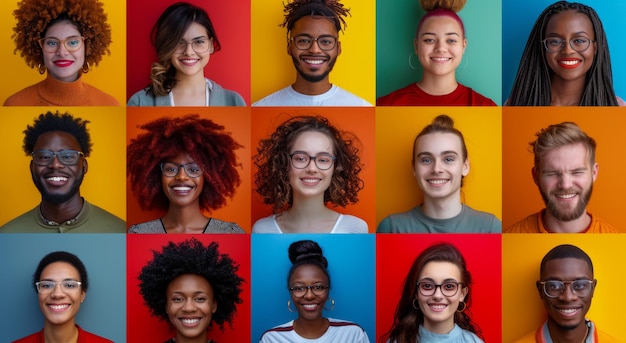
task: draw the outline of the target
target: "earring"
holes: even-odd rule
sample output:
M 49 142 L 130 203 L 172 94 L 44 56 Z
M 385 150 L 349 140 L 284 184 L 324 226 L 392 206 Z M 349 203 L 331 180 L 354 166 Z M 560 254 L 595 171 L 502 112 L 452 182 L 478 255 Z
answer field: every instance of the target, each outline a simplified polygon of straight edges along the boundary
M 90 69 L 89 63 L 86 60 L 82 68 L 82 72 L 84 73 L 88 73 Z
M 466 310 L 466 305 L 464 301 L 460 301 L 459 306 L 456 311 L 457 312 L 464 312 L 465 308 Z
M 296 312 L 294 308 L 293 310 L 291 307 L 291 301 L 289 300 L 287 304 L 287 305 L 289 312 Z
M 418 299 L 413 299 L 412 304 L 412 305 L 415 310 L 419 310 L 419 306 L 416 306 L 415 301 Z
M 37 65 L 38 71 L 40 74 L 44 74 L 46 71 L 46 66 L 40 63 L 40 64 Z
M 334 309 L 335 303 L 335 302 L 333 298 L 330 298 L 331 302 L 331 308 L 329 309 L 326 308 L 326 306 L 324 306 L 324 309 L 328 311 L 332 311 Z
M 408 63 L 411 69 L 416 70 L 418 69 L 412 64 L 412 58 L 415 54 L 412 52 L 411 54 L 410 52 L 408 59 Z

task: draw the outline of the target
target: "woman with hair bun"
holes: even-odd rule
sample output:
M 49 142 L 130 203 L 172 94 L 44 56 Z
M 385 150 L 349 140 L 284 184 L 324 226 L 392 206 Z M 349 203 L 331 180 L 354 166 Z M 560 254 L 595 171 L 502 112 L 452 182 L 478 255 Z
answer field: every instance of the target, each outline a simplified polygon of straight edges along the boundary
M 439 115 L 417 135 L 414 142 L 412 161 L 413 173 L 422 192 L 424 199 L 422 204 L 405 213 L 392 214 L 381 221 L 376 231 L 382 233 L 502 233 L 502 222 L 492 214 L 475 210 L 461 202 L 461 188 L 463 184 L 463 179 L 470 171 L 468 152 L 463 135 L 454 125 L 454 121 L 448 115 Z
M 377 106 L 497 106 L 492 100 L 459 83 L 456 79 L 456 69 L 460 65 L 467 43 L 463 22 L 456 12 L 460 11 L 465 5 L 465 0 L 420 0 L 420 4 L 427 13 L 423 16 L 419 22 L 414 42 L 415 54 L 423 68 L 423 75 L 421 80 L 377 99 Z
M 332 309 L 335 305 L 334 299 L 330 298 L 331 281 L 328 269 L 328 262 L 319 244 L 310 240 L 294 241 L 290 246 L 288 252 L 289 258 L 292 264 L 287 276 L 287 287 L 291 298 L 287 303 L 289 310 L 298 313 L 298 318 L 268 330 L 260 337 L 260 343 L 296 343 L 313 342 L 324 343 L 328 342 L 357 343 L 369 343 L 369 339 L 363 328 L 354 323 L 336 319 L 323 317 L 323 311 L 328 306 Z

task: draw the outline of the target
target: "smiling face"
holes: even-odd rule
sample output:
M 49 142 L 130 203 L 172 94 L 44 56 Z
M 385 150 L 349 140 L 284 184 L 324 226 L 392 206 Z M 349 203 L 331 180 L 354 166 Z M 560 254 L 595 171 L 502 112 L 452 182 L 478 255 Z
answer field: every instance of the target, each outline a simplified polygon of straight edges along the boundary
M 41 194 L 43 200 L 55 204 L 60 204 L 68 201 L 74 197 L 80 197 L 79 189 L 87 169 L 87 162 L 84 157 L 80 157 L 77 165 L 67 166 L 61 163 L 57 157 L 54 157 L 48 165 L 43 166 L 37 165 L 32 161 L 30 166 L 32 179 L 35 185 Z M 67 132 L 57 131 L 51 131 L 42 134 L 38 137 L 33 147 L 33 151 L 44 150 L 49 150 L 55 152 L 66 150 L 72 150 L 81 151 L 80 145 L 75 137 Z
M 179 168 L 178 173 L 173 177 L 165 176 L 162 172 L 161 179 L 163 190 L 169 201 L 169 206 L 185 207 L 190 205 L 199 206 L 199 198 L 202 192 L 204 183 L 204 175 L 197 177 L 189 177 L 184 167 L 180 165 L 186 165 L 195 162 L 191 156 L 187 153 L 180 153 L 175 156 L 164 161 L 165 162 L 171 162 Z
M 48 70 L 49 74 L 54 78 L 61 81 L 69 82 L 77 80 L 80 72 L 85 62 L 85 45 L 84 42 L 78 51 L 68 52 L 64 44 L 59 44 L 58 49 L 53 52 L 42 51 L 44 64 Z M 50 26 L 46 32 L 44 38 L 55 38 L 61 41 L 73 36 L 82 36 L 76 26 L 69 21 L 61 21 Z
M 567 331 L 575 329 L 585 324 L 585 316 L 590 307 L 595 287 L 595 281 L 590 294 L 584 297 L 580 297 L 572 293 L 570 286 L 571 284 L 566 285 L 563 293 L 559 296 L 555 298 L 550 298 L 545 295 L 541 286 L 538 285 L 539 294 L 544 304 L 548 317 L 549 323 L 555 326 L 559 329 Z M 583 279 L 589 280 L 593 280 L 593 274 L 586 261 L 575 258 L 564 258 L 548 261 L 545 265 L 544 270 L 541 276 L 541 281 L 553 280 L 564 281 L 571 281 Z
M 419 288 L 416 295 L 420 309 L 424 315 L 424 328 L 431 332 L 440 333 L 448 333 L 454 327 L 454 315 L 459 306 L 460 302 L 464 300 L 469 288 L 459 285 L 456 294 L 449 296 L 443 295 L 441 287 L 436 287 L 435 291 L 432 295 L 428 296 L 421 294 Z M 447 282 L 463 282 L 459 267 L 452 263 L 440 261 L 432 261 L 425 264 L 418 278 L 418 283 L 432 283 L 436 285 L 441 285 Z
M 68 324 L 73 326 L 76 315 L 80 308 L 81 301 L 84 300 L 86 294 L 81 287 L 69 290 L 60 285 L 56 285 L 51 291 L 38 292 L 38 297 L 39 305 L 44 317 L 46 325 L 61 325 Z M 78 270 L 70 264 L 66 262 L 54 262 L 45 267 L 42 271 L 40 276 L 39 281 L 51 281 L 59 283 L 63 281 L 81 281 Z
M 424 69 L 424 74 L 431 74 L 437 76 L 454 75 L 456 69 L 460 63 L 467 43 L 460 25 L 455 19 L 447 16 L 435 16 L 429 18 L 424 21 L 414 40 L 415 53 Z
M 325 52 L 319 48 L 318 42 L 314 41 L 309 49 L 301 50 L 297 48 L 293 40 L 294 37 L 300 37 L 304 36 L 311 39 L 318 39 L 321 37 L 333 37 L 338 40 L 338 33 L 332 21 L 322 18 L 315 18 L 311 16 L 305 16 L 297 21 L 290 33 L 290 40 L 288 45 L 287 52 L 292 58 L 293 63 L 298 73 L 298 77 L 312 83 L 328 80 L 328 75 L 332 70 L 338 56 L 341 52 L 341 43 L 337 40 L 334 48 Z
M 193 76 L 199 74 L 204 75 L 204 69 L 208 63 L 211 55 L 214 52 L 213 41 L 208 35 L 206 28 L 199 23 L 193 22 L 185 32 L 180 43 L 181 47 L 185 42 L 187 43 L 182 51 L 175 51 L 171 58 L 171 61 L 177 72 L 177 79 L 187 76 Z M 194 47 L 198 50 L 203 50 L 198 47 L 208 44 L 208 51 L 196 52 Z
M 321 295 L 314 294 L 312 289 L 307 289 L 306 293 L 301 297 L 297 297 L 291 292 L 291 300 L 298 313 L 300 318 L 307 320 L 312 320 L 322 318 L 322 311 L 328 298 L 329 292 L 327 288 Z M 329 281 L 327 276 L 321 268 L 315 265 L 306 264 L 300 266 L 295 269 L 289 281 L 289 287 L 302 286 L 308 286 L 318 284 L 328 285 Z
M 413 173 L 417 180 L 418 184 L 424 195 L 425 201 L 441 199 L 448 199 L 451 197 L 460 197 L 460 192 L 462 177 L 469 173 L 469 161 L 463 158 L 461 139 L 456 134 L 450 133 L 434 132 L 422 136 L 417 139 L 414 151 L 415 152 L 413 169 Z
M 309 165 L 303 169 L 296 169 L 290 161 L 289 176 L 294 198 L 299 197 L 323 196 L 324 192 L 329 188 L 335 167 L 334 163 L 328 170 L 322 170 L 318 168 L 315 162 L 311 159 Z M 304 131 L 297 136 L 289 152 L 291 154 L 299 152 L 309 156 L 334 155 L 334 152 L 332 140 L 325 134 L 317 131 Z
M 586 208 L 591 196 L 593 185 L 598 173 L 598 164 L 590 161 L 587 150 L 582 143 L 577 143 L 554 148 L 548 151 L 542 159 L 540 165 L 533 169 L 533 178 L 539 189 L 549 214 L 560 221 L 571 221 L 579 218 L 585 214 Z
M 552 71 L 552 77 L 561 79 L 567 81 L 571 81 L 579 79 L 585 80 L 586 76 L 594 61 L 596 50 L 595 36 L 592 23 L 587 15 L 572 10 L 568 10 L 554 15 L 550 18 L 546 27 L 544 38 L 558 38 L 564 40 L 564 48 L 559 52 L 553 53 L 546 50 L 546 61 L 549 67 Z M 584 38 L 592 41 L 587 50 L 580 52 L 575 51 L 570 45 L 570 41 L 577 38 Z
M 185 274 L 177 277 L 170 282 L 167 289 L 167 298 L 166 311 L 169 317 L 171 323 L 177 331 L 177 341 L 182 341 L 182 338 L 190 339 L 200 337 L 206 340 L 206 332 L 211 322 L 212 316 L 217 311 L 217 303 L 214 297 L 213 290 L 209 282 L 202 276 L 191 274 Z

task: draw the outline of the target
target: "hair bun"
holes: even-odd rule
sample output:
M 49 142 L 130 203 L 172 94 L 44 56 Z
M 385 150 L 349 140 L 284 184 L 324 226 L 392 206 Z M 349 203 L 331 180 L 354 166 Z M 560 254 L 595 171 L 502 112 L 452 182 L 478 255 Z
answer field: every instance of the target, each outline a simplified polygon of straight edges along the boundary
M 292 243 L 289 248 L 288 252 L 290 261 L 294 264 L 305 260 L 316 260 L 321 261 L 325 268 L 327 268 L 327 259 L 323 256 L 323 252 L 319 244 L 311 240 L 300 240 Z
M 466 4 L 466 0 L 420 0 L 420 6 L 427 12 L 437 9 L 447 9 L 456 12 L 460 11 Z

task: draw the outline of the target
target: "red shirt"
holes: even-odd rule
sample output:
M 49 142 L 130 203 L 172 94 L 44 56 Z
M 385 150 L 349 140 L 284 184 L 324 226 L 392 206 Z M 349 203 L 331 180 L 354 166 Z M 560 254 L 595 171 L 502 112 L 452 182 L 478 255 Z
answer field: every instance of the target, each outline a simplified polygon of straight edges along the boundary
M 80 326 L 76 325 L 78 332 L 78 343 L 115 343 L 112 341 L 107 339 L 88 332 L 81 329 Z M 11 343 L 45 343 L 43 328 L 41 331 L 28 336 L 17 340 Z
M 486 97 L 459 83 L 457 88 L 451 93 L 444 95 L 431 95 L 425 92 L 414 83 L 377 99 L 376 106 L 497 106 L 494 101 Z

